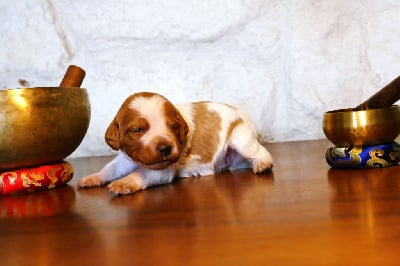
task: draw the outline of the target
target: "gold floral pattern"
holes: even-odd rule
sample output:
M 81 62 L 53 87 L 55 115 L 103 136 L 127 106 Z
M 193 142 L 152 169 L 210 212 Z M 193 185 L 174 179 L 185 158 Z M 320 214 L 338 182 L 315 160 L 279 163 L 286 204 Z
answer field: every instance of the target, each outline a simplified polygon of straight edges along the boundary
M 63 162 L 55 164 L 47 165 L 23 169 L 18 169 L 14 171 L 0 172 L 0 194 L 7 194 L 21 192 L 34 191 L 47 189 L 51 189 L 64 184 L 71 180 L 73 176 L 73 167 L 67 162 Z
M 395 142 L 391 144 L 384 144 L 375 146 L 353 147 L 347 147 L 343 148 L 339 147 L 332 147 L 328 149 L 325 155 L 326 160 L 329 165 L 334 168 L 350 168 L 354 169 L 365 168 L 386 167 L 396 165 L 400 162 L 400 145 Z

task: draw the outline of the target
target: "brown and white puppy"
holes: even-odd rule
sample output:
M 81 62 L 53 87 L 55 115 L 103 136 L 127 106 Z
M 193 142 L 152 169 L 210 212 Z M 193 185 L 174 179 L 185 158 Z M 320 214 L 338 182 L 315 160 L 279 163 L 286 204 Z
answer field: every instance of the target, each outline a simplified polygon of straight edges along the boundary
M 228 170 L 251 167 L 254 173 L 259 174 L 265 173 L 271 170 L 273 162 L 272 156 L 259 142 L 256 128 L 250 119 L 243 113 L 237 109 L 228 105 L 212 102 L 199 102 L 179 105 L 175 106 L 164 97 L 158 94 L 147 92 L 140 92 L 132 95 L 126 99 L 106 131 L 105 140 L 113 149 L 122 151 L 98 172 L 78 180 L 78 187 L 85 187 L 100 186 L 109 183 L 108 188 L 113 194 L 130 194 L 148 187 L 172 182 L 175 177 L 205 176 Z

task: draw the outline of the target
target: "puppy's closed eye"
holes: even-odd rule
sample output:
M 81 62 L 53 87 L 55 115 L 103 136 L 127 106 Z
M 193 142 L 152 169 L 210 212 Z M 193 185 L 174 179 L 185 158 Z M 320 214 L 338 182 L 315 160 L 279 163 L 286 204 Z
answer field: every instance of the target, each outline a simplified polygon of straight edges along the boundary
M 127 132 L 130 133 L 141 133 L 139 134 L 145 133 L 145 129 L 141 127 L 135 127 L 131 129 Z
M 129 128 L 131 129 L 127 130 L 125 136 L 129 139 L 133 140 L 137 140 L 139 139 L 145 134 L 146 130 L 144 128 L 140 127 L 135 127 L 133 128 Z
M 143 119 L 137 119 L 131 123 L 130 124 L 127 129 L 126 132 L 126 134 L 133 137 L 137 137 L 142 135 L 147 132 L 147 131 L 149 128 L 149 126 L 147 122 Z
M 171 130 L 175 131 L 179 131 L 180 127 L 180 125 L 176 122 L 177 123 L 173 123 L 168 126 L 171 128 Z

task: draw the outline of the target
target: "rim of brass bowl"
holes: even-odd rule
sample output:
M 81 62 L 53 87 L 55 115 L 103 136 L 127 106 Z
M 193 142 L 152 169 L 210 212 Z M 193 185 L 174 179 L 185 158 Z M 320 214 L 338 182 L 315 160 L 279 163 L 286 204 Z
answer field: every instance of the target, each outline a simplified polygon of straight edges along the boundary
M 59 162 L 63 160 L 73 152 L 80 144 L 86 134 L 90 121 L 91 111 L 88 94 L 86 88 L 72 87 L 32 87 L 28 88 L 0 89 L 0 170 L 4 170 L 28 167 Z
M 369 146 L 392 143 L 400 133 L 400 106 L 394 105 L 386 108 L 374 109 L 359 111 L 354 111 L 351 109 L 342 109 L 326 112 L 323 117 L 323 130 L 327 138 L 334 144 L 339 147 L 360 146 Z

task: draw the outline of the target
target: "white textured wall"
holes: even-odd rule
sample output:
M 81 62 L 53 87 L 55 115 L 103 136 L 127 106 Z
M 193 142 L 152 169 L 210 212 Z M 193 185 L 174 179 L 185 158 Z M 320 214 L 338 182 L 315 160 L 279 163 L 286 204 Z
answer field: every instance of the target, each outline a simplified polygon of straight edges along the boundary
M 21 87 L 19 80 L 24 79 L 32 86 L 51 86 L 59 83 L 68 65 L 75 64 L 85 68 L 87 75 L 82 87 L 88 88 L 92 109 L 92 119 L 88 134 L 73 156 L 82 156 L 111 153 L 103 139 L 104 132 L 123 100 L 133 92 L 145 90 L 159 92 L 175 102 L 206 100 L 223 101 L 243 108 L 255 119 L 265 141 L 285 141 L 324 138 L 320 125 L 324 111 L 355 106 L 400 74 L 400 2 L 395 0 L 366 1 L 270 0 L 125 0 L 116 1 L 100 0 L 46 0 L 15 1 L 0 0 L 0 88 Z

